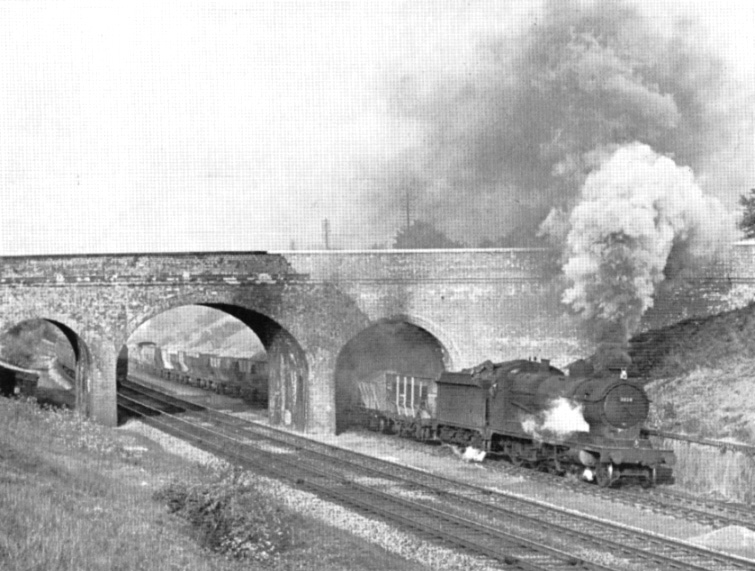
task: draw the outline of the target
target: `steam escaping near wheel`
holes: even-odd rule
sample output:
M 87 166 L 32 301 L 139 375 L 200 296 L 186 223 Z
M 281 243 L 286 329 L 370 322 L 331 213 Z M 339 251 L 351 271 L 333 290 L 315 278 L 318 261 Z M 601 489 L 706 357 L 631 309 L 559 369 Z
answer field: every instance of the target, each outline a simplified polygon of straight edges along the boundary
M 475 448 L 469 445 L 464 451 L 462 455 L 462 459 L 467 462 L 474 462 L 479 463 L 483 461 L 486 456 L 486 452 Z
M 487 454 L 487 453 L 472 446 L 468 446 L 462 450 L 460 447 L 450 444 L 443 444 L 450 448 L 456 457 L 467 463 L 479 463 L 483 462 Z
M 565 438 L 577 432 L 589 432 L 590 428 L 583 415 L 583 407 L 567 398 L 562 397 L 552 400 L 549 408 L 536 415 L 525 415 L 522 421 L 522 427 L 524 431 L 538 441 L 544 440 L 548 436 L 560 438 Z

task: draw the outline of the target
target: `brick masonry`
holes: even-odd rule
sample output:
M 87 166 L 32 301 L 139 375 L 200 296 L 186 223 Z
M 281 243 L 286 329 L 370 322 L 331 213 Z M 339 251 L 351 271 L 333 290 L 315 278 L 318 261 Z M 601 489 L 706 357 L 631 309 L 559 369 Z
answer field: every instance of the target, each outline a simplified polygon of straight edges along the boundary
M 104 423 L 115 424 L 115 365 L 117 354 L 138 326 L 163 311 L 186 304 L 202 304 L 227 311 L 248 324 L 266 345 L 271 365 L 271 420 L 311 432 L 331 432 L 335 425 L 335 364 L 340 350 L 353 337 L 380 319 L 401 319 L 431 332 L 445 350 L 448 368 L 457 369 L 486 360 L 538 356 L 563 364 L 593 351 L 575 319 L 560 302 L 563 285 L 555 253 L 542 250 L 483 250 L 154 254 L 3 258 L 0 267 L 0 329 L 5 330 L 26 319 L 50 318 L 76 334 L 82 349 L 80 409 Z M 755 247 L 741 243 L 724 262 L 686 275 L 658 293 L 655 307 L 647 314 L 644 327 L 655 327 L 687 317 L 711 314 L 755 300 Z

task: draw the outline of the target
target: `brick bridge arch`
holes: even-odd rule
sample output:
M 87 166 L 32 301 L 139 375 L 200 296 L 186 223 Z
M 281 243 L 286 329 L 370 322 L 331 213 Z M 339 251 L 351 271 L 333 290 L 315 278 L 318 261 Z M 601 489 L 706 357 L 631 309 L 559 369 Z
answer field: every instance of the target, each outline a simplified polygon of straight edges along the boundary
M 91 384 L 93 357 L 86 338 L 86 327 L 68 316 L 52 313 L 35 314 L 33 308 L 27 308 L 31 311 L 22 312 L 15 323 L 3 320 L 0 335 L 5 335 L 13 328 L 28 321 L 46 321 L 58 329 L 69 342 L 75 359 L 75 363 L 71 363 L 74 375 L 73 384 L 73 396 L 75 409 L 85 416 L 89 416 L 93 408 Z
M 339 352 L 334 373 L 335 380 L 336 426 L 337 432 L 345 430 L 351 425 L 360 421 L 358 412 L 360 397 L 358 382 L 386 372 L 393 372 L 420 377 L 436 378 L 445 370 L 454 370 L 460 360 L 459 353 L 452 336 L 437 324 L 421 316 L 406 314 L 396 314 L 372 321 L 344 344 Z
M 190 291 L 160 300 L 137 314 L 130 321 L 126 333 L 126 340 L 144 323 L 165 311 L 189 305 L 204 306 L 221 311 L 241 321 L 255 333 L 262 343 L 268 355 L 270 382 L 269 418 L 272 423 L 288 425 L 300 430 L 328 427 L 334 423 L 334 386 L 332 380 L 336 356 L 333 349 L 344 344 L 352 331 L 361 328 L 366 318 L 351 299 L 332 287 L 319 286 L 315 288 L 296 288 L 280 295 L 271 296 L 269 291 L 253 288 L 242 293 L 237 289 L 202 291 Z M 306 313 L 301 313 L 310 303 L 313 307 Z M 324 308 L 339 308 L 325 314 Z
M 427 318 L 418 315 L 398 314 L 393 316 L 382 319 L 382 321 L 402 321 L 408 324 L 413 325 L 425 331 L 436 339 L 443 353 L 443 360 L 446 370 L 452 370 L 458 369 L 462 360 L 461 353 L 453 336 L 439 324 Z

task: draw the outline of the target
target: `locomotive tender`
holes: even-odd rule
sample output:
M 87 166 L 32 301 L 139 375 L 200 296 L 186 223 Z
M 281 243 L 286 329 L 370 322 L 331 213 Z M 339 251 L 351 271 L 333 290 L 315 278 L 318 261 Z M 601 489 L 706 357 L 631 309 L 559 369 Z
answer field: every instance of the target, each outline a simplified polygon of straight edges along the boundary
M 361 400 L 360 406 L 372 428 L 414 437 L 420 440 L 434 440 L 473 447 L 491 453 L 503 455 L 515 463 L 559 474 L 573 473 L 604 486 L 631 480 L 646 486 L 654 485 L 658 468 L 672 466 L 676 460 L 673 451 L 653 449 L 649 440 L 640 434 L 649 410 L 649 400 L 642 386 L 619 375 L 596 375 L 582 363 L 571 367 L 568 375 L 544 361 L 515 360 L 496 364 L 489 362 L 462 372 L 445 372 L 437 379 L 385 372 L 357 382 Z

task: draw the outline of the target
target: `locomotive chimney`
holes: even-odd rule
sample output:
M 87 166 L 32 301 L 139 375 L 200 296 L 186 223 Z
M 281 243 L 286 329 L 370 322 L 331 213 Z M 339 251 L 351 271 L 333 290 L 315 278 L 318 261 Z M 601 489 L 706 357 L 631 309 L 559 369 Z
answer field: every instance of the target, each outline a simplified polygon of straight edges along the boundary
M 617 374 L 621 368 L 628 368 L 631 364 L 631 358 L 629 354 L 629 336 L 625 323 L 603 321 L 596 324 L 594 331 L 597 343 L 596 351 L 593 360 L 596 371 L 602 374 Z

